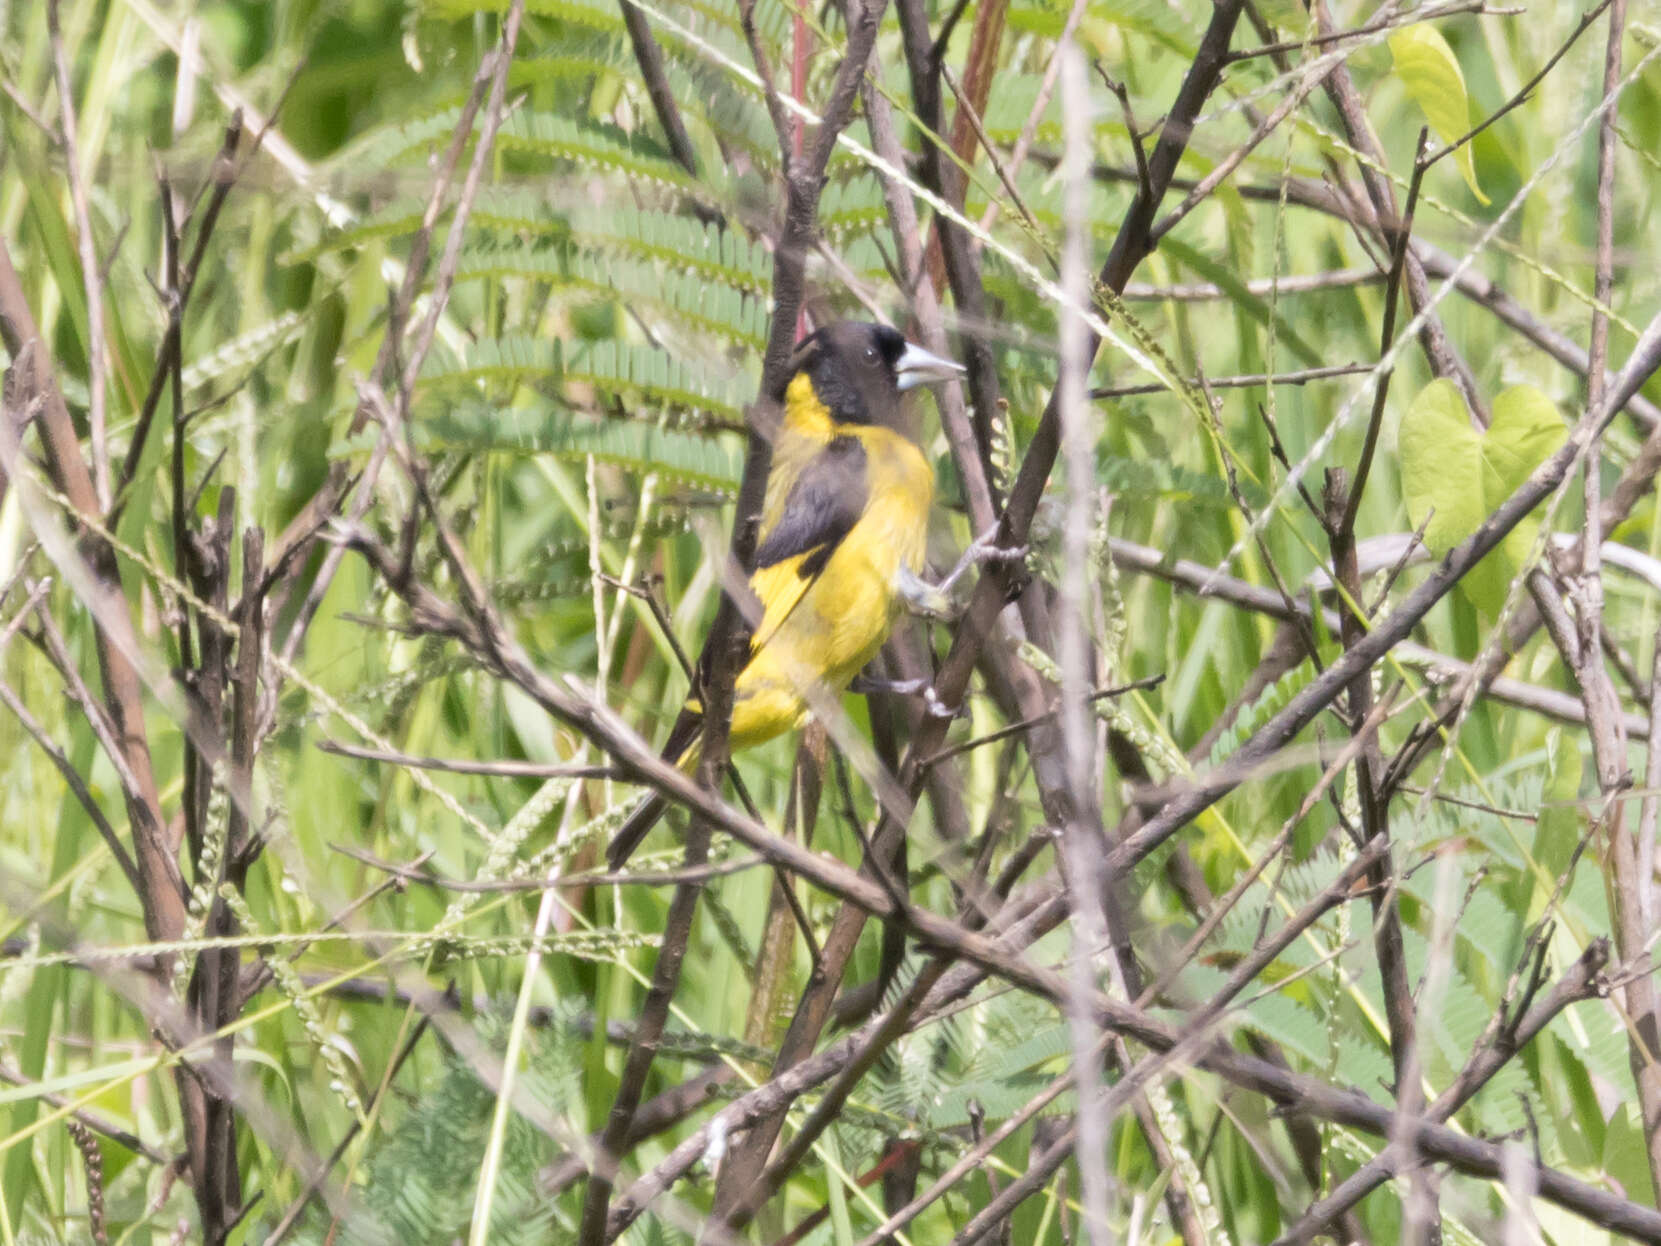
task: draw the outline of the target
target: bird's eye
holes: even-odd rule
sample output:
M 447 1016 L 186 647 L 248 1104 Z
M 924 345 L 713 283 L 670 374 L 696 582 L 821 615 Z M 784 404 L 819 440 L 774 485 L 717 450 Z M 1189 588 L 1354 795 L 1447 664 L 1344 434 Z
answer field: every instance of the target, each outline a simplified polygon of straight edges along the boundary
M 866 346 L 863 351 L 862 358 L 865 365 L 874 367 L 879 362 L 879 352 L 875 346 Z

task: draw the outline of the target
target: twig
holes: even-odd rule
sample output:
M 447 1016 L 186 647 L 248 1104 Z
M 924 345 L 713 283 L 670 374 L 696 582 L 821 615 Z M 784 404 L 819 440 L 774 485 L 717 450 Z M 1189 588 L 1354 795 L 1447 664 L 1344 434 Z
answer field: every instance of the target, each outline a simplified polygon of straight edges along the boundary
M 1247 293 L 1262 298 L 1273 292 L 1279 296 L 1309 293 L 1348 288 L 1384 280 L 1384 275 L 1371 267 L 1342 269 L 1316 273 L 1250 280 L 1245 283 Z M 1160 285 L 1131 282 L 1121 296 L 1126 301 L 1159 301 L 1196 302 L 1237 298 L 1235 291 L 1213 283 L 1203 282 Z
M 156 1165 L 165 1165 L 171 1162 L 170 1157 L 144 1142 L 142 1138 L 88 1111 L 75 1109 L 70 1117 L 92 1131 L 104 1136 L 129 1151 Z M 40 1090 L 33 1080 L 24 1077 L 22 1073 L 0 1064 L 0 1080 L 15 1086 L 30 1086 L 32 1096 L 56 1108 L 63 1108 L 71 1101 L 65 1097 L 52 1092 Z
M 197 227 L 191 259 L 180 269 L 178 282 L 167 302 L 168 325 L 154 373 L 136 422 L 117 482 L 113 505 L 105 508 L 113 523 L 118 516 L 139 466 L 152 422 L 182 346 L 182 323 L 192 289 L 225 201 L 243 165 L 237 159 L 243 121 L 239 111 L 230 119 L 220 151 L 214 160 L 212 176 L 213 191 Z M 265 132 L 264 128 L 257 132 L 248 154 L 251 158 Z M 177 228 L 171 221 L 166 228 Z
M 618 0 L 625 26 L 650 99 L 666 137 L 671 155 L 695 178 L 699 172 L 695 153 L 667 78 L 662 51 L 653 34 L 645 14 L 629 0 Z
M 1424 157 L 1428 142 L 1429 129 L 1425 127 L 1420 130 L 1414 167 L 1406 208 L 1396 235 L 1386 287 L 1384 318 L 1380 336 L 1380 355 L 1387 353 L 1394 340 L 1399 293 L 1411 243 L 1413 219 L 1424 174 L 1428 166 Z M 1376 384 L 1373 405 L 1356 469 L 1354 481 L 1335 532 L 1337 540 L 1352 542 L 1355 522 L 1370 471 L 1380 432 L 1394 368 L 1389 366 L 1383 370 Z
M 1654 878 L 1658 816 L 1661 812 L 1661 626 L 1659 624 L 1652 643 L 1652 663 L 1649 706 L 1649 735 L 1644 779 L 1646 794 L 1641 802 L 1637 831 L 1638 891 L 1640 916 L 1645 929 L 1654 929 L 1657 893 Z
M 325 738 L 316 742 L 316 748 L 327 753 L 386 764 L 461 774 L 470 774 L 512 779 L 585 778 L 612 778 L 618 776 L 615 767 L 601 765 L 563 764 L 546 764 L 515 760 L 480 761 L 419 756 L 374 749 Z
M 1259 121 L 1248 138 L 1220 161 L 1198 181 L 1181 202 L 1149 229 L 1155 243 L 1171 230 L 1228 178 L 1241 163 L 1319 86 L 1344 66 L 1342 56 L 1332 55 L 1312 62 L 1298 82 L 1275 107 Z M 1146 175 L 1146 169 L 1139 163 L 1138 170 L 1139 183 Z
M 1441 17 L 1474 12 L 1512 12 L 1516 10 L 1495 10 L 1488 5 L 1487 0 L 1458 0 L 1454 3 L 1417 10 L 1405 15 L 1392 14 L 1361 26 L 1314 35 L 1306 39 L 1290 40 L 1235 51 L 1230 54 L 1230 62 L 1237 62 L 1264 56 L 1276 57 L 1289 52 L 1301 52 L 1307 47 L 1321 47 L 1354 39 L 1362 39 L 1389 29 L 1430 21 Z
M 1331 364 L 1326 367 L 1310 367 L 1292 372 L 1253 372 L 1235 377 L 1206 377 L 1203 383 L 1214 389 L 1251 389 L 1257 385 L 1306 385 L 1313 380 L 1328 380 L 1373 371 L 1373 364 Z M 1172 387 L 1156 382 L 1145 385 L 1110 385 L 1089 391 L 1091 400 L 1120 399 L 1136 394 L 1167 394 Z M 1199 390 L 1202 380 L 1197 377 L 1189 377 L 1183 382 Z
M 1040 227 L 1025 203 L 1013 178 L 1005 167 L 973 106 L 972 102 L 961 88 L 947 66 L 943 62 L 940 66 L 941 76 L 958 102 L 958 116 L 965 119 L 1008 194 L 1035 235 L 1041 235 Z

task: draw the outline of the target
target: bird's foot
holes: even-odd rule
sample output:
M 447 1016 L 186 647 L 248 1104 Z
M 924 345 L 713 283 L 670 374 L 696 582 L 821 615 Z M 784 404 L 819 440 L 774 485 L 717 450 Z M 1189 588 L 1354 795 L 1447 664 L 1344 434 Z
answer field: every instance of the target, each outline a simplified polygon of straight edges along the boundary
M 895 588 L 899 596 L 910 611 L 923 617 L 942 622 L 954 622 L 961 614 L 963 608 L 949 596 L 949 585 L 943 586 L 932 584 L 918 577 L 907 568 L 902 567 L 896 578 Z

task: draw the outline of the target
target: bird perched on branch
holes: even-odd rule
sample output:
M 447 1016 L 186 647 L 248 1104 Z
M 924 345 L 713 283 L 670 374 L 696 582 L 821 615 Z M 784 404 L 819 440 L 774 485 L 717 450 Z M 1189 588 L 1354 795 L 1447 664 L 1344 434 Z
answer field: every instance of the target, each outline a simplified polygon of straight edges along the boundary
M 774 444 L 751 587 L 762 605 L 747 663 L 736 678 L 730 740 L 733 751 L 759 744 L 801 725 L 809 714 L 810 698 L 840 695 L 885 643 L 894 620 L 907 603 L 926 611 L 939 611 L 948 587 L 966 563 L 938 586 L 920 579 L 935 483 L 930 463 L 904 429 L 903 396 L 907 390 L 962 374 L 962 366 L 928 352 L 886 325 L 839 321 L 809 336 L 796 349 L 787 383 L 773 397 L 783 409 Z M 697 764 L 703 729 L 702 707 L 694 696 L 681 711 L 662 756 L 688 772 Z M 620 868 L 663 813 L 666 801 L 654 792 L 630 816 L 607 849 L 611 868 Z M 987 555 L 979 541 L 971 552 Z

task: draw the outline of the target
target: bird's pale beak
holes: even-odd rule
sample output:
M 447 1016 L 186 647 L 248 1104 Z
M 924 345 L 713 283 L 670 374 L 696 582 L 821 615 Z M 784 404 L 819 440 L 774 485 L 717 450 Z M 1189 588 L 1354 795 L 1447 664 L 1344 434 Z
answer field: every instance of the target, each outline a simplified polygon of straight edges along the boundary
M 924 384 L 952 379 L 966 373 L 965 366 L 936 355 L 915 344 L 908 341 L 895 366 L 898 388 L 903 392 Z

